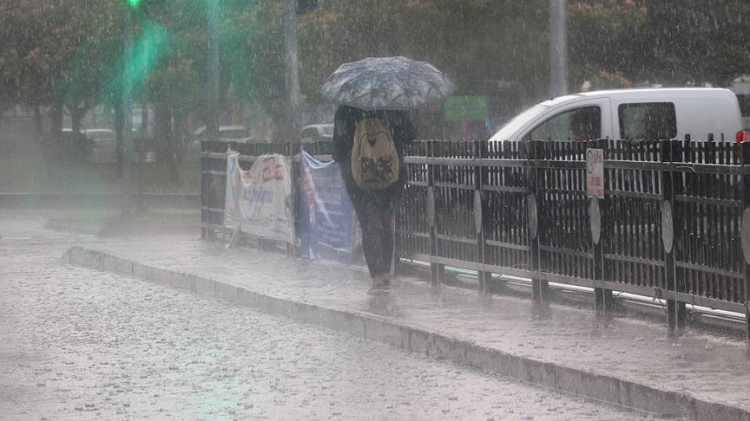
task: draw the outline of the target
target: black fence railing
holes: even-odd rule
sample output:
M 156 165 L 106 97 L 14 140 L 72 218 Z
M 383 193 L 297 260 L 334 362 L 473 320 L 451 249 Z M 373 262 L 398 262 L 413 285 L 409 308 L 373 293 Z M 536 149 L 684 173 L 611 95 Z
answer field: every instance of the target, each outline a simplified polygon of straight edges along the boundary
M 750 267 L 742 246 L 750 250 L 750 145 L 710 141 L 698 142 L 688 139 L 676 141 L 636 142 L 619 141 L 569 142 L 462 142 L 427 140 L 411 143 L 405 150 L 409 178 L 398 215 L 397 236 L 401 258 L 429 263 L 433 282 L 444 280 L 446 266 L 477 271 L 481 291 L 503 288 L 495 274 L 531 278 L 535 300 L 545 301 L 549 282 L 594 288 L 596 309 L 605 312 L 611 308 L 613 290 L 666 300 L 669 328 L 679 328 L 686 322 L 686 304 L 743 313 L 749 322 Z M 202 153 L 204 231 L 222 226 L 226 143 L 205 143 Z M 587 190 L 587 149 L 603 149 L 604 198 L 589 197 Z M 241 161 L 248 162 L 261 153 L 297 154 L 297 145 L 233 145 L 242 155 Z M 319 154 L 330 153 L 330 143 L 305 148 Z

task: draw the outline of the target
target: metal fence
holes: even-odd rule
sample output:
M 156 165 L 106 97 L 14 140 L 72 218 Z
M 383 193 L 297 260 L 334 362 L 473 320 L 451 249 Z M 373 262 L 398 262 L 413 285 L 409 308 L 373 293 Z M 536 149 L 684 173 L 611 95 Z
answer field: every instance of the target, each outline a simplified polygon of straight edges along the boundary
M 666 300 L 669 326 L 674 329 L 685 325 L 687 304 L 746 314 L 747 337 L 750 337 L 750 270 L 743 252 L 743 217 L 750 219 L 750 170 L 750 145 L 711 141 L 699 142 L 688 140 L 631 143 L 626 141 L 497 143 L 486 142 L 417 141 L 405 148 L 409 178 L 398 215 L 397 236 L 401 258 L 430 263 L 433 283 L 444 280 L 446 266 L 477 271 L 480 290 L 485 292 L 500 282 L 494 273 L 532 279 L 534 300 L 545 301 L 549 282 L 594 288 L 596 309 L 606 313 L 611 307 L 613 290 Z M 202 161 L 204 229 L 213 229 L 222 225 L 226 144 L 205 144 Z M 592 198 L 587 193 L 587 150 L 593 148 L 604 150 L 604 199 Z M 252 161 L 254 155 L 271 152 L 295 154 L 293 145 L 236 145 L 244 161 Z M 325 144 L 313 147 L 313 152 L 329 152 Z

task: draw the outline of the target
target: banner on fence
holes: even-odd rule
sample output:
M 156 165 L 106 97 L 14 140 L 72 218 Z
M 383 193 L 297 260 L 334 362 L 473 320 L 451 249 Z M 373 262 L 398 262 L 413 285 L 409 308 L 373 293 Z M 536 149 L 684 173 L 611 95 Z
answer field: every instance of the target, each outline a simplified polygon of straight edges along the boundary
M 338 164 L 333 161 L 324 162 L 303 151 L 302 156 L 303 193 L 306 213 L 304 224 L 305 238 L 303 242 L 307 256 L 313 259 L 321 259 L 332 260 L 349 264 L 354 263 L 359 259 L 360 237 L 359 231 L 352 205 L 345 187 Z
M 261 238 L 281 241 L 294 244 L 294 228 L 291 173 L 288 158 L 277 154 L 259 156 L 248 171 L 240 167 L 239 159 L 240 153 L 231 151 L 227 155 L 227 177 L 225 203 L 225 226 L 233 230 L 237 230 Z

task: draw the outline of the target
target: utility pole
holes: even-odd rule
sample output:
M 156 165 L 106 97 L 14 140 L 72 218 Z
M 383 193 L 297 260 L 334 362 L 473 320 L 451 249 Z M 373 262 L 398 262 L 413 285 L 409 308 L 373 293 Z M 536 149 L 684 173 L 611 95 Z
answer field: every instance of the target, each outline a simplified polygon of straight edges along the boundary
M 209 61 L 209 70 L 208 97 L 209 103 L 208 118 L 206 126 L 206 131 L 209 140 L 217 140 L 219 135 L 219 107 L 220 85 L 220 70 L 218 25 L 220 9 L 218 4 L 220 0 L 207 0 L 208 22 L 208 33 L 209 41 L 208 45 Z
M 550 0 L 550 96 L 553 97 L 563 95 L 568 93 L 567 42 L 567 0 Z
M 296 135 L 299 121 L 298 115 L 301 98 L 299 77 L 298 54 L 297 29 L 297 4 L 298 0 L 286 0 L 286 10 L 284 22 L 284 28 L 286 44 L 286 50 L 287 74 L 286 81 L 289 105 L 288 108 L 288 126 L 292 135 Z M 292 139 L 285 139 L 284 140 L 289 141 Z

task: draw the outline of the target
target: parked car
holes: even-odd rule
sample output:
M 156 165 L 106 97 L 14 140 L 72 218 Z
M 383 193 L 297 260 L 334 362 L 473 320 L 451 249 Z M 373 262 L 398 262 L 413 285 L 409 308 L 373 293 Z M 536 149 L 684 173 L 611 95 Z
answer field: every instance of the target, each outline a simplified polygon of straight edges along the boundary
M 595 91 L 563 96 L 537 104 L 514 118 L 491 137 L 490 142 L 541 140 L 566 141 L 583 141 L 593 139 L 618 139 L 638 141 L 664 139 L 682 139 L 689 134 L 695 140 L 706 140 L 708 134 L 713 134 L 716 140 L 734 141 L 743 128 L 737 96 L 729 90 L 714 88 L 659 88 L 620 90 Z
M 601 139 L 613 139 L 636 142 L 662 140 L 682 140 L 689 134 L 694 141 L 705 141 L 711 133 L 716 141 L 734 142 L 743 132 L 738 98 L 728 89 L 704 88 L 652 88 L 643 89 L 595 91 L 563 96 L 539 103 L 515 117 L 490 138 L 490 142 L 523 142 L 530 141 L 579 142 Z M 657 182 L 651 172 L 637 173 L 631 171 L 622 173 L 622 183 L 615 189 L 632 192 Z M 526 185 L 522 172 L 508 182 L 512 185 Z M 560 206 L 573 208 L 578 205 L 574 198 L 568 206 L 565 198 L 555 202 Z M 725 189 L 734 189 L 735 185 L 726 185 Z M 567 159 L 566 155 L 558 155 L 558 158 Z
M 91 162 L 98 164 L 112 164 L 117 162 L 117 146 L 115 134 L 113 130 L 109 129 L 97 128 L 99 129 L 88 129 L 82 131 L 85 136 L 92 141 L 88 160 Z
M 79 161 L 88 160 L 94 143 L 82 132 L 75 134 L 71 128 L 63 128 L 61 134 L 59 146 L 61 147 L 60 152 L 64 155 L 59 157 L 60 159 L 64 156 L 66 160 Z
M 244 142 L 250 142 L 253 138 L 250 133 L 250 132 L 245 126 L 239 125 L 227 125 L 225 126 L 220 126 L 218 139 L 219 141 Z M 193 133 L 193 138 L 198 141 L 207 140 L 206 126 L 202 126 Z
M 250 132 L 245 126 L 239 125 L 228 125 L 219 127 L 219 136 L 217 141 L 224 142 L 231 142 L 250 143 L 256 140 L 253 136 L 251 136 Z M 201 152 L 201 142 L 208 140 L 206 126 L 203 126 L 193 132 L 192 138 L 188 143 L 186 147 L 186 160 L 198 160 Z
M 90 129 L 81 130 L 81 134 L 77 137 L 73 135 L 72 129 L 65 127 L 62 131 L 62 137 L 68 150 L 74 150 L 83 156 L 86 161 L 96 164 L 113 164 L 117 162 L 117 146 L 116 135 L 113 130 L 104 128 Z M 156 161 L 156 154 L 154 147 L 153 139 L 149 138 L 132 138 L 133 148 L 137 142 L 143 142 L 144 153 L 143 158 L 143 162 L 148 163 L 152 163 Z M 84 142 L 79 142 L 78 138 L 84 139 Z
M 332 142 L 334 129 L 334 124 L 315 124 L 311 125 L 308 125 L 302 128 L 300 132 L 300 143 Z

